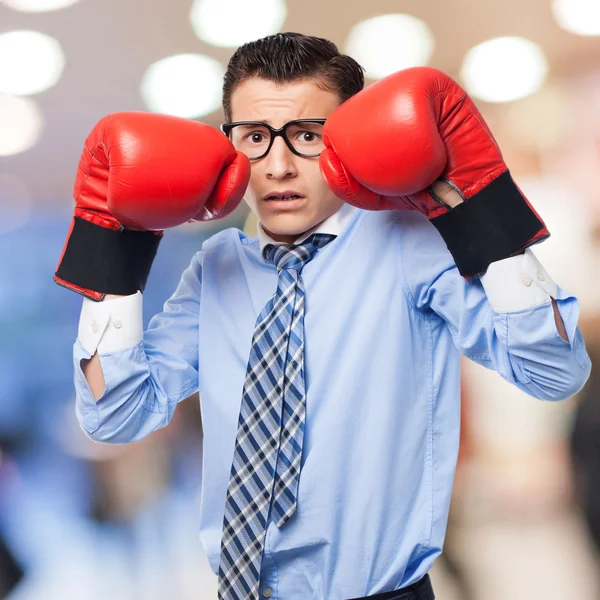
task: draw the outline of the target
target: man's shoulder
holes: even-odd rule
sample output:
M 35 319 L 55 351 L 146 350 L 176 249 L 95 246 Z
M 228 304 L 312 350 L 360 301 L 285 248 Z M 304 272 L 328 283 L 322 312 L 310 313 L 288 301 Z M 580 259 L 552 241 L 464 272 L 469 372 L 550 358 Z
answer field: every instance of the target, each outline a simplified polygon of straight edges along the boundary
M 421 242 L 427 241 L 435 246 L 446 247 L 436 228 L 425 215 L 415 210 L 403 209 L 389 211 L 388 217 L 392 227 L 399 230 L 400 235 L 405 239 L 415 238 Z
M 202 243 L 202 252 L 209 253 L 218 247 L 227 246 L 251 245 L 254 243 L 258 244 L 258 238 L 254 237 L 254 238 L 249 237 L 241 230 L 235 227 L 231 227 L 218 231 Z
M 403 209 L 386 211 L 388 214 L 388 218 L 392 224 L 402 228 L 427 228 L 432 225 L 425 215 L 415 210 Z
M 363 211 L 363 226 L 379 232 L 385 232 L 392 238 L 401 238 L 403 242 L 413 239 L 418 239 L 422 243 L 426 240 L 436 245 L 440 236 L 435 228 L 426 216 L 416 210 L 400 209 L 395 210 Z

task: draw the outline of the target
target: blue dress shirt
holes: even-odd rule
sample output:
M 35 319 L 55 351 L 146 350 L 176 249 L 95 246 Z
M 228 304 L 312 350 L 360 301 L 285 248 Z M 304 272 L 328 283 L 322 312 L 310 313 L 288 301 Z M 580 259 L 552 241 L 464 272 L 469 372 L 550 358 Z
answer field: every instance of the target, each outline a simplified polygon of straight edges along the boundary
M 268 524 L 261 574 L 261 594 L 274 600 L 341 600 L 395 590 L 415 582 L 427 573 L 442 550 L 459 443 L 460 411 L 460 353 L 493 370 L 528 394 L 543 400 L 564 400 L 579 391 L 589 376 L 590 364 L 578 325 L 579 301 L 556 285 L 531 252 L 493 264 L 485 276 L 468 281 L 461 277 L 440 235 L 424 216 L 412 211 L 364 211 L 346 205 L 314 231 L 338 234 L 303 270 L 306 299 L 305 332 L 306 425 L 296 513 L 282 529 Z M 133 442 L 168 424 L 179 401 L 200 390 L 203 436 L 200 536 L 213 572 L 217 574 L 225 498 L 233 456 L 243 384 L 256 317 L 277 288 L 277 271 L 260 254 L 268 236 L 250 237 L 231 227 L 212 236 L 192 259 L 176 291 L 142 334 L 141 327 L 141 294 L 98 304 L 85 299 L 74 355 L 78 421 L 91 438 L 104 443 Z M 96 402 L 79 366 L 97 350 L 105 377 L 105 392 Z M 562 340 L 557 331 L 550 298 L 555 298 L 570 341 Z

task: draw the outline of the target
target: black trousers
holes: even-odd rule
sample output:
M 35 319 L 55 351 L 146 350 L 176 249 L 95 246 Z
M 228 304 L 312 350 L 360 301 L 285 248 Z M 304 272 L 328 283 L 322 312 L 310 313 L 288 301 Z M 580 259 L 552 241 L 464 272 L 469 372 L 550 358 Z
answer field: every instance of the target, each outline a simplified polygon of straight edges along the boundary
M 398 590 L 372 595 L 366 597 L 351 599 L 352 600 L 435 600 L 435 597 L 429 575 L 425 575 L 421 580 L 407 587 Z

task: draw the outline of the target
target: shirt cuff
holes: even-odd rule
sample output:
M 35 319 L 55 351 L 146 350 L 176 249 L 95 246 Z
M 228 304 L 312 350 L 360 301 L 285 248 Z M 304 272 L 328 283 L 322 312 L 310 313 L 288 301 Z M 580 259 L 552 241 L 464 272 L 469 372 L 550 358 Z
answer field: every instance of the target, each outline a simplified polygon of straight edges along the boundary
M 479 277 L 483 286 L 490 304 L 495 312 L 513 312 L 530 308 L 549 302 L 552 298 L 556 298 L 558 293 L 558 286 L 538 260 L 531 249 L 527 248 L 524 254 L 497 261 L 490 264 L 485 274 Z
M 79 324 L 78 339 L 84 349 L 92 356 L 96 351 L 100 354 L 110 353 L 126 349 L 139 343 L 143 338 L 142 299 L 142 294 L 138 290 L 136 294 L 115 299 L 99 302 L 84 297 Z

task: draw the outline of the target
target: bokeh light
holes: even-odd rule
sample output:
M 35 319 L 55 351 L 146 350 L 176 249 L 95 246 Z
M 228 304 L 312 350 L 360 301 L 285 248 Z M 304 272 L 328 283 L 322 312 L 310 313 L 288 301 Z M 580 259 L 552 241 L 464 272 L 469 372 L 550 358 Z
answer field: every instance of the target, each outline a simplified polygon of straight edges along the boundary
M 39 93 L 55 85 L 61 77 L 65 63 L 64 54 L 57 40 L 47 35 L 34 31 L 22 30 L 24 31 L 11 31 L 0 35 L 0 93 L 16 95 L 27 95 Z
M 18 97 L 6 95 L 0 95 L 0 137 L 0 156 L 7 156 L 24 152 L 36 144 L 40 137 L 43 126 L 43 117 L 35 101 L 29 98 Z
M 8 7 L 21 12 L 48 12 L 63 9 L 79 2 L 79 0 L 4 0 L 3 4 Z
M 552 5 L 552 11 L 556 20 L 561 27 L 569 32 L 584 36 L 589 36 L 600 35 L 600 2 L 597 0 L 553 0 Z
M 538 45 L 526 39 L 518 37 L 501 37 L 488 40 L 470 49 L 464 57 L 460 75 L 466 89 L 472 96 L 488 102 L 507 102 L 528 96 L 538 90 L 546 77 L 548 66 L 544 53 Z
M 221 90 L 224 68 L 222 64 L 216 60 L 207 56 L 198 54 L 181 54 L 162 59 L 150 65 L 143 76 L 140 88 L 140 92 L 146 105 L 151 111 L 183 117 L 194 118 L 208 114 L 219 108 L 221 101 Z
M 366 70 L 367 76 L 374 79 L 381 78 L 401 69 L 428 64 L 434 49 L 434 38 L 428 26 L 421 20 L 407 14 L 387 14 L 368 19 L 357 24 L 350 30 L 346 43 L 346 52 L 360 63 Z
M 235 47 L 245 43 L 279 31 L 287 16 L 287 8 L 284 0 L 228 0 L 195 0 L 190 12 L 190 19 L 195 33 L 200 39 L 216 46 L 225 47 Z

